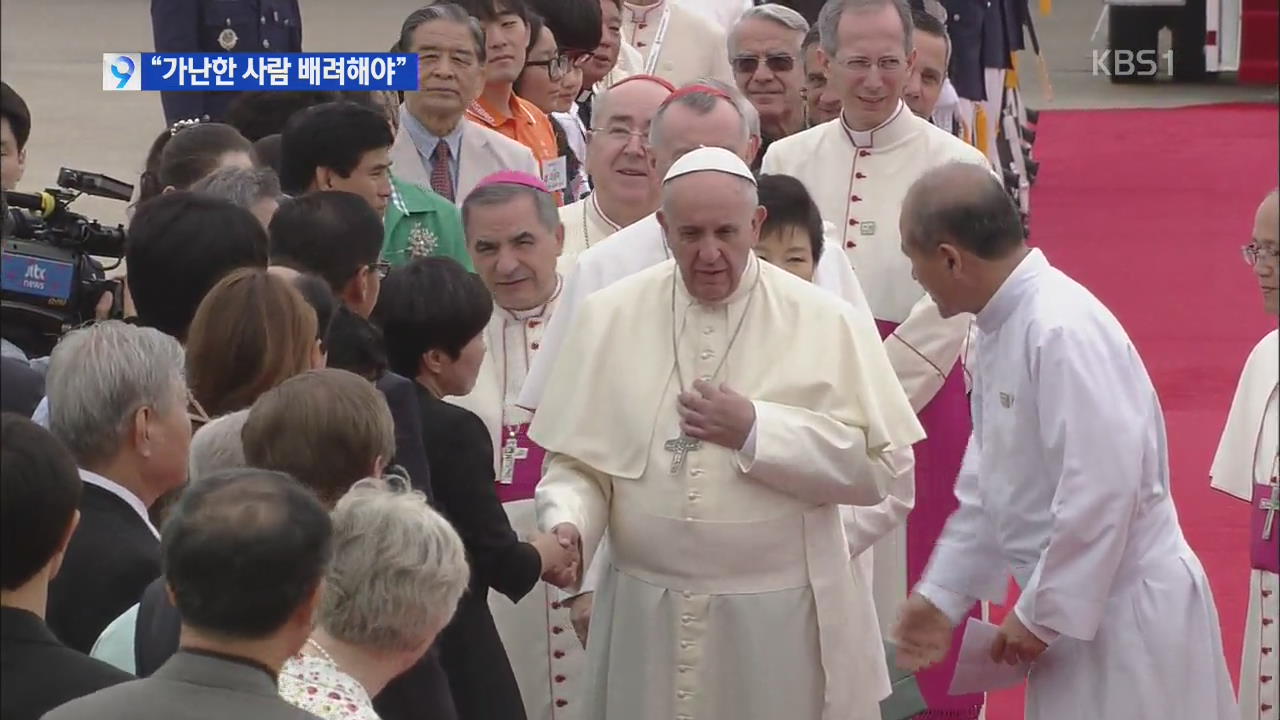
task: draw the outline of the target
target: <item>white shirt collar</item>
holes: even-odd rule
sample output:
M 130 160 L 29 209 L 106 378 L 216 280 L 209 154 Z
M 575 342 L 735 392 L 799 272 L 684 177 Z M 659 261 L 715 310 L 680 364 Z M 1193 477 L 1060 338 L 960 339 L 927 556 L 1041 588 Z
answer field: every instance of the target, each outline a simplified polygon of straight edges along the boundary
M 977 324 L 984 333 L 989 333 L 1000 327 L 1018 305 L 1021 299 L 1024 287 L 1050 265 L 1040 249 L 1032 249 L 1020 262 L 1005 280 L 986 304 L 976 315 Z
M 80 467 L 79 474 L 83 482 L 100 488 L 109 492 L 123 500 L 136 512 L 156 538 L 160 540 L 160 534 L 150 520 L 146 506 L 133 492 L 121 485 L 105 477 Z
M 876 127 L 865 131 L 854 130 L 849 126 L 842 113 L 838 119 L 841 127 L 855 147 L 862 148 L 884 147 L 895 143 L 907 135 L 911 128 L 911 119 L 915 117 L 907 108 L 903 101 L 899 100 L 897 108 L 886 120 Z
M 526 310 L 516 310 L 504 308 L 496 306 L 499 310 L 509 318 L 517 322 L 533 319 L 542 318 L 546 313 L 550 305 L 557 300 L 563 287 L 563 277 L 557 273 L 557 285 L 555 290 L 545 303 Z

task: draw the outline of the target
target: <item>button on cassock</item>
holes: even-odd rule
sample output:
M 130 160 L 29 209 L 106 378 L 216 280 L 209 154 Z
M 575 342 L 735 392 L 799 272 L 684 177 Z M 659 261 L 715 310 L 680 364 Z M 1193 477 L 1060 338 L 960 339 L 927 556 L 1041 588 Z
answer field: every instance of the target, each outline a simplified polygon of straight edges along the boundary
M 700 353 L 700 358 L 703 360 L 708 360 L 715 356 L 714 355 L 713 351 L 709 350 L 705 350 Z

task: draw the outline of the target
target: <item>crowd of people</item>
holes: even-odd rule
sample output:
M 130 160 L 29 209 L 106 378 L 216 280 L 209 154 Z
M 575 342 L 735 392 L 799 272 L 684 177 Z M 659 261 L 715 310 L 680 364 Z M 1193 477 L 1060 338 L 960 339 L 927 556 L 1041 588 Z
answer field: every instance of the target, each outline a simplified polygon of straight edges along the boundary
M 378 45 L 418 56 L 420 89 L 410 92 L 267 92 L 164 99 L 171 123 L 151 144 L 129 209 L 121 317 L 103 316 L 63 335 L 47 358 L 5 339 L 2 434 L 2 719 L 319 718 L 326 720 L 859 720 L 981 717 L 985 695 L 948 693 L 966 620 L 1003 601 L 1010 576 L 1022 590 L 988 650 L 993 661 L 1027 665 L 1027 718 L 1269 719 L 1277 713 L 1277 332 L 1251 355 L 1212 472 L 1214 485 L 1250 503 L 1254 519 L 1250 616 L 1238 699 L 1228 675 L 1212 592 L 1173 508 L 1161 405 L 1134 345 L 1104 305 L 1027 244 L 1024 199 L 954 104 L 953 16 L 936 1 L 830 0 L 824 4 L 654 0 L 453 0 L 417 8 Z M 1262 203 L 1246 253 L 1272 314 L 1279 314 L 1280 199 L 1273 190 Z M 223 52 L 302 42 L 296 2 L 257 28 L 210 24 Z M 20 182 L 34 121 L 19 94 L 2 86 L 3 188 Z M 178 49 L 173 15 L 153 13 L 158 49 Z M 891 664 L 915 674 L 908 688 L 890 681 Z

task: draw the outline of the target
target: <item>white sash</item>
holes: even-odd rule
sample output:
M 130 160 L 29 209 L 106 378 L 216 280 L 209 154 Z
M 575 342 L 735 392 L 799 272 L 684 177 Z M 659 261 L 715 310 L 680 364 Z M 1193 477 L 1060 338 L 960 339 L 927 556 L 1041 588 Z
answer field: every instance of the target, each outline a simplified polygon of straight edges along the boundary
M 671 6 L 667 5 L 663 10 L 662 16 L 659 22 L 658 28 L 644 67 L 644 74 L 650 75 L 654 75 L 668 28 L 671 14 Z

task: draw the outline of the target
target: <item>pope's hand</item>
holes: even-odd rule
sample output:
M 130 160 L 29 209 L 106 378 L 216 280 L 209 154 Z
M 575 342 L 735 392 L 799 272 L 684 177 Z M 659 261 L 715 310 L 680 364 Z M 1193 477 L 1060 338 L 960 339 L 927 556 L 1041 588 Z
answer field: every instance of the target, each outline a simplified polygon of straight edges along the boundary
M 926 598 L 918 593 L 912 593 L 901 607 L 898 619 L 891 636 L 897 645 L 897 665 L 902 669 L 915 673 L 939 662 L 945 658 L 950 646 L 952 635 L 952 624 L 945 614 Z
M 749 399 L 733 391 L 725 383 L 717 387 L 708 382 L 696 380 L 691 391 L 680 393 L 678 407 L 681 431 L 693 438 L 713 443 L 734 451 L 742 450 L 756 420 L 755 407 Z
M 541 559 L 541 577 L 544 581 L 561 586 L 561 582 L 571 584 L 575 573 L 578 560 L 576 548 L 571 546 L 553 534 L 536 533 L 528 542 L 538 551 Z
M 580 535 L 576 527 L 570 523 L 563 523 L 552 528 L 551 535 L 572 560 L 569 564 L 550 568 L 542 575 L 545 581 L 558 587 L 565 588 L 575 585 L 581 580 L 581 542 Z
M 570 619 L 583 647 L 586 648 L 593 603 L 594 592 L 588 592 L 576 596 L 565 601 L 564 605 L 570 610 Z
M 1005 662 L 1011 665 L 1034 661 L 1047 649 L 1047 645 L 1027 629 L 1017 616 L 1016 612 L 1010 611 L 1001 625 L 990 650 L 991 657 L 994 662 Z

